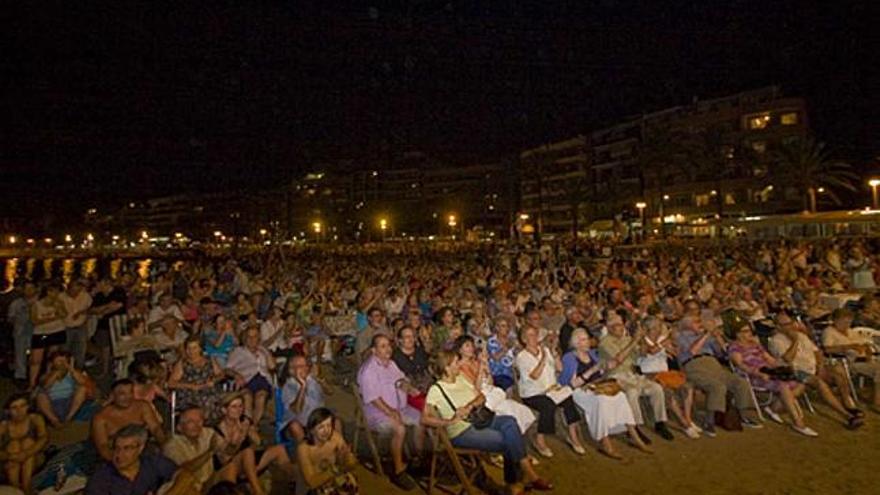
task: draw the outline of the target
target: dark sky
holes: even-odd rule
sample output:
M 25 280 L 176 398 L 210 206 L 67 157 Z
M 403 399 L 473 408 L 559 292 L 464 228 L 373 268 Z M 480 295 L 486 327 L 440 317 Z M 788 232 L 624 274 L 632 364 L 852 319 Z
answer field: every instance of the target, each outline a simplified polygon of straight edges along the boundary
M 125 198 L 210 188 L 255 187 L 280 183 L 313 164 L 335 158 L 380 159 L 395 151 L 418 149 L 442 159 L 464 161 L 494 157 L 556 138 L 564 138 L 635 113 L 772 84 L 780 84 L 786 94 L 807 97 L 814 129 L 842 155 L 863 158 L 878 153 L 876 43 L 869 45 L 869 2 L 612 0 L 548 1 L 256 1 L 214 1 L 146 2 L 93 0 L 85 2 L 12 2 L 3 9 L 0 113 L 3 117 L 0 132 L 0 217 L 11 212 L 77 211 Z

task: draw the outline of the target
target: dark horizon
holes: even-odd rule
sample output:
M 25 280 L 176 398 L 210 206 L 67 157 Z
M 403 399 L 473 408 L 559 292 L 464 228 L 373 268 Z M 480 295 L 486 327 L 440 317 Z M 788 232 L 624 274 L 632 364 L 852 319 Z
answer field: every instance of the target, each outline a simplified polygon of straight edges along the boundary
M 393 7 L 339 1 L 330 9 L 317 2 L 266 2 L 242 4 L 194 1 L 162 10 L 151 3 L 135 6 L 103 1 L 82 5 L 13 6 L 5 17 L 4 118 L 0 166 L 3 170 L 2 210 L 20 216 L 81 214 L 86 207 L 120 204 L 130 198 L 215 189 L 257 188 L 282 182 L 321 163 L 347 157 L 380 168 L 388 156 L 415 149 L 450 162 L 487 160 L 588 131 L 631 115 L 775 84 L 787 95 L 806 98 L 812 130 L 841 157 L 862 165 L 878 154 L 877 98 L 868 90 L 880 86 L 869 71 L 868 7 L 858 2 L 813 7 L 799 2 L 658 2 L 642 6 L 607 0 L 597 2 L 445 2 L 396 2 Z

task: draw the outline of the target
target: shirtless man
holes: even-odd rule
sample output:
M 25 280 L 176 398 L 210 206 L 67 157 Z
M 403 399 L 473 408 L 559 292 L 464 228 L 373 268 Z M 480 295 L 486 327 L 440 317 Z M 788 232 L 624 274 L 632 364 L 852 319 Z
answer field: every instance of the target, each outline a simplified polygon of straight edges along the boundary
M 300 468 L 299 472 L 302 477 L 297 484 L 297 494 L 309 492 L 322 486 L 353 469 L 357 461 L 350 448 L 342 436 L 340 431 L 335 428 L 336 420 L 331 411 L 325 408 L 318 408 L 310 414 L 307 424 L 306 442 L 300 443 L 297 448 L 297 457 Z
M 127 425 L 134 424 L 144 426 L 160 445 L 166 441 L 165 434 L 161 427 L 161 423 L 155 411 L 147 401 L 133 399 L 133 382 L 128 379 L 120 379 L 113 383 L 111 390 L 110 402 L 99 411 L 93 419 L 91 426 L 91 438 L 102 458 L 108 461 L 112 460 L 113 452 L 111 440 L 115 433 Z

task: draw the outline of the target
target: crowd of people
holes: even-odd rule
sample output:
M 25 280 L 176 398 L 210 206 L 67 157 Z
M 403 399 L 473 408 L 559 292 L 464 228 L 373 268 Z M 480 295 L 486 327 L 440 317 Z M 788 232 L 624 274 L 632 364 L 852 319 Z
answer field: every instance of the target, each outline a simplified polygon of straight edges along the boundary
M 637 453 L 653 454 L 652 442 L 716 437 L 718 429 L 761 429 L 766 418 L 809 438 L 819 435 L 805 412 L 805 391 L 814 390 L 847 430 L 863 426 L 866 408 L 880 414 L 880 368 L 873 339 L 880 324 L 880 301 L 872 296 L 880 271 L 871 239 L 807 242 L 787 241 L 704 246 L 668 245 L 611 250 L 591 248 L 592 257 L 577 256 L 586 251 L 546 244 L 534 248 L 502 244 L 388 245 L 324 247 L 284 255 L 280 251 L 155 262 L 146 277 L 124 267 L 117 277 L 22 284 L 7 313 L 13 330 L 15 378 L 21 391 L 7 400 L 0 428 L 0 454 L 8 484 L 30 493 L 78 472 L 87 475 L 86 495 L 169 493 L 266 493 L 265 472 L 271 468 L 285 475 L 297 493 L 357 493 L 356 458 L 343 433 L 344 417 L 326 406 L 341 362 L 353 363 L 364 426 L 391 445 L 390 480 L 402 490 L 413 490 L 434 445 L 445 435 L 453 446 L 490 453 L 511 493 L 553 489 L 553 483 L 539 474 L 541 463 L 555 457 L 549 437 L 559 436 L 578 457 L 588 453 L 585 431 L 600 453 L 617 460 L 625 457 L 613 440 L 622 434 Z M 72 454 L 77 463 L 45 461 L 53 429 L 76 421 L 89 422 L 89 439 Z M 865 376 L 874 390 L 858 390 Z M 120 341 L 132 351 L 120 357 Z

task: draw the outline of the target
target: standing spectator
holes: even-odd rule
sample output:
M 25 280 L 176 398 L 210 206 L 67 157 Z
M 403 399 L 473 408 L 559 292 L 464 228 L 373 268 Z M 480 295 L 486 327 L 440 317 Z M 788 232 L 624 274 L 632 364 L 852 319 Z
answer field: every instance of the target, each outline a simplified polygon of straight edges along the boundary
M 112 353 L 110 333 L 110 319 L 115 316 L 125 314 L 127 298 L 125 289 L 121 286 L 114 286 L 108 278 L 101 278 L 96 285 L 97 292 L 93 296 L 93 302 L 91 313 L 98 318 L 96 330 L 92 340 L 101 351 L 102 376 L 109 376 L 112 362 Z
M 44 288 L 39 299 L 30 307 L 30 318 L 34 326 L 31 344 L 30 369 L 30 388 L 32 389 L 36 386 L 46 351 L 52 352 L 59 346 L 66 343 L 65 324 L 66 311 L 62 302 L 59 298 L 61 291 L 61 285 L 55 282 L 49 282 Z
M 7 309 L 7 321 L 13 325 L 13 341 L 15 361 L 14 377 L 18 385 L 26 386 L 28 375 L 28 351 L 30 350 L 33 333 L 33 325 L 30 318 L 30 306 L 34 304 L 39 296 L 35 284 L 26 281 L 21 287 L 21 293 L 12 301 Z
M 65 320 L 67 344 L 69 350 L 73 356 L 77 368 L 84 369 L 88 336 L 86 325 L 89 310 L 92 304 L 92 298 L 84 288 L 82 281 L 73 279 L 69 284 L 67 290 L 59 296 L 67 313 Z

